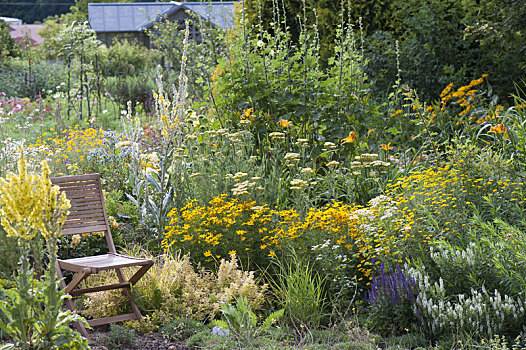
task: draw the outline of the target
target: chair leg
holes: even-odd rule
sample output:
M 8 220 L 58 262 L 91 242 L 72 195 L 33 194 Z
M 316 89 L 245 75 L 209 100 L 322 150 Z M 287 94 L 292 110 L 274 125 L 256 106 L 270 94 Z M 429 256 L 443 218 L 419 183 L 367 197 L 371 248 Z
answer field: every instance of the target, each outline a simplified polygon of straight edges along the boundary
M 150 269 L 153 264 L 149 264 L 151 265 L 147 265 L 141 266 L 139 270 L 131 277 L 129 281 L 131 285 L 132 285 L 136 284 L 143 275 Z
M 130 288 L 123 288 L 123 292 L 128 299 L 131 308 L 133 313 L 135 314 L 137 319 L 139 320 L 143 319 L 140 311 L 133 298 Z M 121 268 L 120 268 L 115 269 L 115 270 L 120 283 L 123 283 L 127 280 L 125 280 L 123 272 Z
M 56 264 L 57 278 L 61 281 L 60 286 L 61 289 L 64 290 L 68 287 L 67 286 L 64 280 L 61 268 L 60 267 L 58 261 Z M 79 321 L 75 321 L 74 324 L 77 330 L 83 337 L 87 338 L 88 334 L 84 323 Z M 66 307 L 72 312 L 76 312 L 76 311 L 72 298 L 68 298 L 64 300 Z

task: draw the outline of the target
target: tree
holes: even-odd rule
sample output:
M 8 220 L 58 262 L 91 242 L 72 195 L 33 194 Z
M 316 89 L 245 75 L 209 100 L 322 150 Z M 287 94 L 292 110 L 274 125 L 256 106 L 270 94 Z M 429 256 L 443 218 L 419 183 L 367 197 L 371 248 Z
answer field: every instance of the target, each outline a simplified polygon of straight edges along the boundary
M 0 59 L 11 56 L 17 56 L 19 52 L 19 46 L 14 39 L 10 36 L 9 29 L 8 25 L 2 20 L 0 20 Z

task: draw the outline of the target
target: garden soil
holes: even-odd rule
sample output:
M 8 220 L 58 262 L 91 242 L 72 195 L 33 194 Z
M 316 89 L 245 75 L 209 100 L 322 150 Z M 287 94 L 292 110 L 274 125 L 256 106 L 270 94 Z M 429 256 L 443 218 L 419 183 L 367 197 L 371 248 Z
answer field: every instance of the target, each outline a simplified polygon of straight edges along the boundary
M 157 333 L 146 335 L 137 335 L 136 343 L 132 348 L 131 346 L 118 348 L 120 350 L 188 350 L 192 349 L 183 342 L 177 342 L 169 341 Z M 105 339 L 109 333 L 101 330 L 94 331 L 89 331 L 88 338 L 91 350 L 108 350 L 108 347 L 104 346 Z

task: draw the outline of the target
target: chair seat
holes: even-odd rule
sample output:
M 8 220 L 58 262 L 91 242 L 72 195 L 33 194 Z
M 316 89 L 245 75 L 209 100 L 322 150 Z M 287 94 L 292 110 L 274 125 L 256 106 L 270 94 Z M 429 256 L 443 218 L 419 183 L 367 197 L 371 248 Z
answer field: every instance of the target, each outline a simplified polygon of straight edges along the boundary
M 99 255 L 77 258 L 67 259 L 63 260 L 59 259 L 58 262 L 61 268 L 71 271 L 76 272 L 89 268 L 91 273 L 98 273 L 99 271 L 125 267 L 153 265 L 153 261 L 149 259 L 131 257 L 118 254 L 110 253 L 108 254 Z

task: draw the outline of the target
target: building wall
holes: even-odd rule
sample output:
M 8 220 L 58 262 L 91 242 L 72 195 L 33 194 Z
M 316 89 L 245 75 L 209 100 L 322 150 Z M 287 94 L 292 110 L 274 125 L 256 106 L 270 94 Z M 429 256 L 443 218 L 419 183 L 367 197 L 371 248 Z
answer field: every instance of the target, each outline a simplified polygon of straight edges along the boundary
M 151 44 L 148 36 L 143 32 L 97 32 L 97 38 L 101 41 L 107 46 L 110 47 L 114 39 L 133 41 L 148 48 L 151 48 Z M 167 18 L 168 21 L 178 23 L 178 29 L 182 31 L 185 29 L 185 21 L 188 19 L 192 20 L 193 18 L 183 10 L 179 10 L 174 13 Z M 191 24 L 189 29 L 190 35 L 190 39 L 196 40 L 197 42 L 201 42 L 201 34 L 199 30 L 195 25 Z
M 188 14 L 183 10 L 182 9 L 177 11 L 167 18 L 169 21 L 178 23 L 178 29 L 181 30 L 185 30 L 185 22 L 188 18 L 192 23 L 193 17 Z M 195 25 L 191 24 L 189 30 L 190 38 L 197 41 L 197 42 L 201 42 L 201 34 L 199 30 Z
M 100 33 L 96 33 L 98 39 L 102 42 L 109 47 L 115 39 L 122 40 L 126 40 L 129 42 L 134 42 L 140 45 L 150 48 L 150 41 L 147 35 L 143 32 L 106 32 L 102 33 L 98 32 Z

